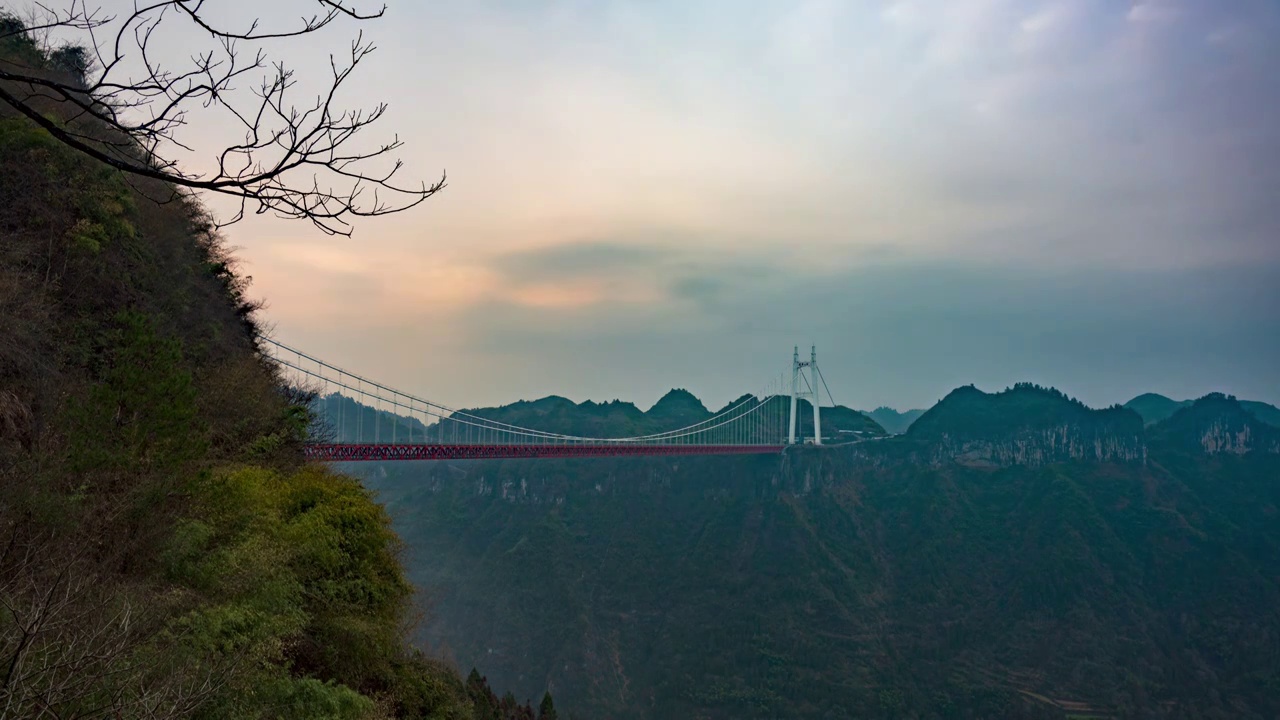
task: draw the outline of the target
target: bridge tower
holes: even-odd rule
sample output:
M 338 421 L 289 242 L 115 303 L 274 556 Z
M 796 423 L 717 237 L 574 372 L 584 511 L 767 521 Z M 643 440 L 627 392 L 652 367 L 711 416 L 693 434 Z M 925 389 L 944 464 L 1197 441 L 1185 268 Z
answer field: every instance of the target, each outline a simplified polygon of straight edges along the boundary
M 814 424 L 814 444 L 821 445 L 821 430 L 819 400 L 817 389 L 819 381 L 818 369 L 816 357 L 816 346 L 811 346 L 811 360 L 806 362 L 799 360 L 798 346 L 794 346 L 793 355 L 793 373 L 791 389 L 789 444 L 796 445 L 798 399 L 803 398 L 810 399 L 813 408 Z M 810 372 L 809 391 L 802 391 L 800 387 L 802 371 L 808 366 Z

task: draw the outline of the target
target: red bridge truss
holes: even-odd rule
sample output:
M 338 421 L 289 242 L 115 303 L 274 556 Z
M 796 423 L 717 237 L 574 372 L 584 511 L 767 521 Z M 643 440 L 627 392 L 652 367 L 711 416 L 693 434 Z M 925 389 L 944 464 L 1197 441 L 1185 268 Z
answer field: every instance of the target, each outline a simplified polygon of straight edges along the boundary
M 785 447 L 781 445 L 656 445 L 632 444 L 567 444 L 563 445 L 541 444 L 517 445 L 495 444 L 412 444 L 314 443 L 306 446 L 305 451 L 308 458 L 328 462 L 420 460 L 453 460 L 611 457 L 628 456 L 665 456 L 781 453 Z

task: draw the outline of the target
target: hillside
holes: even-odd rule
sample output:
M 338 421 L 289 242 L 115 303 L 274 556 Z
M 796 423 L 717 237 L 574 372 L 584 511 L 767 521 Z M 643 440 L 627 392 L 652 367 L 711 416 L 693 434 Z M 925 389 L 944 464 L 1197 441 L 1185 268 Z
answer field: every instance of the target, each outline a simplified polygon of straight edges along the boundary
M 882 436 L 886 434 L 885 428 L 864 413 L 842 406 L 820 407 L 820 414 L 824 439 L 828 442 L 835 443 L 866 437 Z M 806 401 L 799 401 L 797 413 L 802 418 L 808 419 L 804 424 L 807 428 L 812 422 L 812 406 Z
M 1176 401 L 1162 395 L 1151 393 L 1147 393 L 1136 397 L 1123 405 L 1142 416 L 1145 424 L 1152 425 L 1167 419 L 1180 409 L 1191 406 L 1194 401 L 1190 400 Z M 1280 409 L 1267 403 L 1256 401 L 1239 401 L 1242 407 L 1260 421 L 1274 427 L 1280 427 Z
M 1153 393 L 1148 393 L 1137 396 L 1123 406 L 1136 412 L 1142 417 L 1145 424 L 1151 425 L 1166 419 L 1180 408 L 1190 405 L 1192 401 L 1175 401 L 1165 396 Z
M 209 215 L 198 202 L 159 182 L 123 176 L 74 151 L 0 103 L 0 534 L 0 716 L 8 718 L 495 718 L 534 717 L 528 705 L 498 699 L 480 676 L 464 681 L 454 669 L 411 648 L 406 636 L 414 619 L 413 592 L 399 559 L 401 544 L 382 508 L 358 481 L 303 462 L 301 447 L 310 423 L 306 394 L 288 386 L 258 348 L 258 309 Z M 26 34 L 0 36 L 0 67 L 27 66 L 54 77 L 66 71 Z M 110 133 L 53 114 L 91 142 Z M 0 12 L 0 28 L 21 30 L 20 21 Z M 113 137 L 127 151 L 129 137 Z
M 889 407 L 881 406 L 870 412 L 862 411 L 883 427 L 888 434 L 900 434 L 906 432 L 913 422 L 926 411 L 922 409 L 913 409 L 901 412 Z
M 1129 410 L 1092 411 L 1049 389 L 1021 386 L 995 395 L 961 387 L 906 437 L 828 449 L 796 449 L 782 457 L 535 461 L 351 466 L 377 488 L 408 545 L 410 576 L 431 592 L 433 615 L 422 636 L 466 663 L 483 657 L 495 678 L 520 690 L 551 685 L 561 700 L 596 715 L 625 718 L 706 717 L 960 717 L 1061 718 L 1065 716 L 1269 718 L 1280 712 L 1280 603 L 1279 451 L 1233 399 L 1210 396 L 1149 434 Z M 955 436 L 993 448 L 1022 443 L 1023 453 L 991 453 L 983 463 L 937 451 Z M 1247 447 L 1206 444 L 1205 437 L 1238 437 L 1246 425 L 1253 434 Z M 1089 452 L 1059 454 L 1064 438 L 1092 438 Z M 1134 458 L 1092 450 L 1133 446 Z
M 1254 452 L 1280 453 L 1280 428 L 1262 422 L 1233 397 L 1213 393 L 1182 407 L 1167 419 L 1154 425 L 1151 432 L 1153 442 L 1163 445 L 1174 451 L 1187 451 L 1191 449 L 1210 455 L 1225 453 L 1240 455 Z
M 1081 460 L 1130 462 L 1143 460 L 1145 452 L 1142 418 L 1132 411 L 1117 407 L 1095 411 L 1053 389 L 1027 384 L 1020 384 L 1002 392 L 990 394 L 969 386 L 956 389 L 918 418 L 902 439 L 933 462 L 961 461 L 978 466 L 1001 466 L 1011 464 L 1039 465 L 1054 462 Z

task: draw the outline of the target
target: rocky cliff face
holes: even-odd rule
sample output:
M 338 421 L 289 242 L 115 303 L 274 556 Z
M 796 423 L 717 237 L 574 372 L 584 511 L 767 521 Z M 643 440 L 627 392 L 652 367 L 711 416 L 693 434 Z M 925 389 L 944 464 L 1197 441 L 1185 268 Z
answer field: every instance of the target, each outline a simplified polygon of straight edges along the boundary
M 1125 409 L 1092 410 L 1048 389 L 1023 386 L 992 395 L 968 387 L 957 390 L 924 415 L 905 436 L 874 439 L 837 447 L 789 449 L 779 456 L 598 459 L 579 464 L 549 460 L 490 463 L 421 463 L 417 474 L 422 492 L 438 493 L 462 480 L 475 495 L 517 504 L 561 504 L 573 498 L 662 494 L 682 477 L 720 476 L 733 479 L 717 489 L 704 488 L 704 493 L 738 497 L 764 497 L 781 492 L 800 495 L 841 485 L 849 475 L 866 470 L 961 467 L 975 469 L 1038 468 L 1061 463 L 1115 463 L 1145 466 L 1155 444 L 1161 453 L 1244 455 L 1253 452 L 1280 453 L 1280 430 L 1260 422 L 1231 397 L 1208 395 L 1162 422 L 1144 428 L 1140 415 Z
M 1184 452 L 1191 451 L 1214 455 L 1222 454 L 1241 455 L 1252 453 L 1280 454 L 1280 430 L 1260 421 L 1233 397 L 1214 392 L 1179 410 L 1170 417 L 1152 428 L 1153 441 Z
M 1276 701 L 1257 680 L 1275 673 L 1277 557 L 1280 455 L 1207 455 L 1196 434 L 1176 447 L 1148 438 L 1152 462 L 1116 462 L 1144 448 L 1140 434 L 1090 433 L 1087 424 L 1062 421 L 981 436 L 958 433 L 917 441 L 904 437 L 829 448 L 800 447 L 779 455 L 387 464 L 385 473 L 361 464 L 406 541 L 414 581 L 429 591 L 430 615 L 420 637 L 431 647 L 449 647 L 462 668 L 481 663 L 493 681 L 524 696 L 552 684 L 557 702 L 588 717 L 933 717 L 940 697 L 963 699 L 971 717 L 1061 717 L 976 705 L 972 689 L 996 687 L 1015 699 L 1025 690 L 1114 716 L 1121 705 L 1158 718 L 1168 702 L 1199 710 L 1210 696 L 1234 707 L 1218 717 L 1276 718 Z M 1166 680 L 1168 667 L 1188 668 L 1178 683 Z M 973 468 L 975 456 L 1001 468 Z
M 899 463 L 939 466 L 954 464 L 977 468 L 1037 467 L 1061 462 L 1146 463 L 1152 444 L 1158 444 L 1162 450 L 1187 454 L 1280 454 L 1280 430 L 1256 418 L 1233 397 L 1213 393 L 1179 409 L 1171 417 L 1145 428 L 1139 415 L 1125 408 L 1092 410 L 1053 391 L 1021 385 L 1003 393 L 989 394 L 967 387 L 954 392 L 918 420 L 904 438 L 855 445 L 853 455 L 877 468 Z
M 1000 393 L 988 394 L 971 387 L 958 388 L 916 421 L 903 439 L 900 450 L 888 444 L 875 449 L 881 453 L 898 454 L 913 462 L 936 466 L 954 463 L 969 467 L 998 468 L 1017 466 L 1036 467 L 1054 463 L 1075 461 L 1145 463 L 1147 452 L 1141 417 L 1130 411 L 1119 408 L 1093 410 L 1055 390 L 1029 385 L 1020 385 Z
M 1277 448 L 1273 445 L 1259 447 L 1251 427 L 1247 425 L 1233 427 L 1231 423 L 1220 419 L 1210 423 L 1200 435 L 1200 444 L 1206 453 L 1211 454 L 1223 453 L 1244 454 L 1257 447 L 1265 451 L 1276 452 Z
M 1055 427 L 1034 429 L 1001 438 L 979 439 L 958 438 L 946 435 L 935 442 L 926 455 L 929 463 L 935 465 L 953 462 L 972 467 L 1040 466 L 1065 461 L 1132 462 L 1145 463 L 1147 456 L 1146 444 L 1141 434 L 1115 432 L 1110 429 L 1092 429 L 1070 424 L 1063 424 Z

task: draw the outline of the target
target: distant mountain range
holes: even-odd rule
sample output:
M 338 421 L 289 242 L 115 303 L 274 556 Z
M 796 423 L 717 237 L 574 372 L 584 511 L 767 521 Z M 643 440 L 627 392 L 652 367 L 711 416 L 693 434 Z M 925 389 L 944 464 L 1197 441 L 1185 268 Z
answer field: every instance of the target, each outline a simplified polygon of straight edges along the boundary
M 904 437 L 904 446 L 924 455 L 922 460 L 934 464 L 949 460 L 981 466 L 1037 465 L 1067 460 L 1129 461 L 1146 459 L 1142 418 L 1137 413 L 1118 406 L 1105 409 L 1092 409 L 1054 389 L 1023 383 L 1001 392 L 992 394 L 967 386 L 956 389 L 912 423 Z
M 1194 404 L 1193 400 L 1176 401 L 1159 394 L 1148 393 L 1137 396 L 1123 406 L 1138 413 L 1142 418 L 1145 425 L 1152 425 L 1171 416 L 1176 410 Z M 901 411 L 886 406 L 882 406 L 870 411 L 861 411 L 878 423 L 890 434 L 904 433 L 920 417 L 925 414 L 926 410 L 916 409 Z M 1280 427 L 1280 408 L 1264 402 L 1241 400 L 1239 405 L 1259 420 L 1273 426 Z
M 911 718 L 1213 717 L 1272 720 L 1280 711 L 1280 431 L 1229 395 L 1209 394 L 1148 425 L 1133 406 L 1092 409 L 1051 388 L 1021 384 L 997 393 L 958 387 L 898 435 L 831 449 L 800 448 L 775 456 L 361 464 L 351 466 L 385 502 L 408 546 L 406 561 L 431 608 L 421 636 L 432 648 L 447 648 L 463 669 L 481 663 L 494 681 L 524 697 L 554 686 L 557 704 L 587 717 L 648 718 L 836 717 Z M 559 400 L 510 405 L 503 411 L 524 421 L 620 415 L 635 423 L 650 413 Z M 660 405 L 670 422 L 684 422 L 708 411 L 683 393 Z
M 523 427 L 587 437 L 618 437 L 666 431 L 698 423 L 753 397 L 745 394 L 714 413 L 688 390 L 676 388 L 667 393 L 647 411 L 640 410 L 634 403 L 617 400 L 602 403 L 589 400 L 579 403 L 554 395 L 531 401 L 523 400 L 497 407 L 467 409 L 462 412 Z M 937 424 L 937 418 L 959 413 L 964 417 L 958 424 L 973 429 L 1000 418 L 1017 417 L 1020 410 L 1049 412 L 1044 393 L 987 394 L 969 385 L 955 390 L 930 410 L 916 409 L 901 411 L 885 406 L 862 412 L 844 406 L 822 407 L 823 436 L 832 440 L 908 433 L 921 418 L 927 418 L 925 429 Z M 422 421 L 366 406 L 344 396 L 334 394 L 320 399 L 324 414 L 330 418 L 336 439 L 346 440 L 406 438 L 424 433 Z M 1151 426 L 1172 416 L 1177 410 L 1194 405 L 1192 400 L 1176 401 L 1159 394 L 1149 393 L 1138 396 L 1121 406 L 1136 413 L 1144 426 Z M 1280 408 L 1259 401 L 1238 401 L 1241 408 L 1263 423 L 1280 428 Z M 799 400 L 800 435 L 811 435 L 812 410 L 808 400 Z M 1077 415 L 1090 409 L 1073 399 L 1068 404 Z M 1038 387 L 1020 382 L 1013 389 L 1034 391 Z M 788 398 L 777 398 L 785 414 Z M 986 396 L 991 407 L 975 399 Z M 1045 391 L 1065 400 L 1060 391 Z
M 899 434 L 905 432 L 915 420 L 925 413 L 925 409 L 913 409 L 901 412 L 895 409 L 886 406 L 882 406 L 870 411 L 862 412 L 876 421 L 890 434 Z
M 1190 406 L 1195 402 L 1191 400 L 1176 401 L 1159 394 L 1148 393 L 1137 396 L 1123 406 L 1139 413 L 1146 425 L 1152 425 L 1168 418 L 1181 408 Z M 1280 427 L 1280 409 L 1265 402 L 1243 400 L 1238 403 L 1245 410 L 1261 421 L 1275 427 Z

